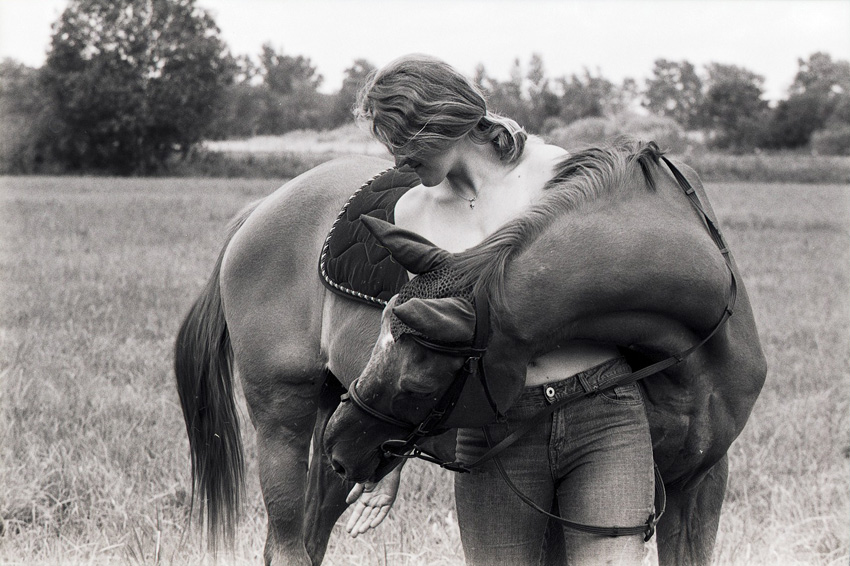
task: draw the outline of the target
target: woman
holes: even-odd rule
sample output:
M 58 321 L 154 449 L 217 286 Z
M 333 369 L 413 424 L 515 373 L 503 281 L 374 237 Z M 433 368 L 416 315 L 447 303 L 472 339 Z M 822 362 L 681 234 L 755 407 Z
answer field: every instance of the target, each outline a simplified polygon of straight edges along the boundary
M 521 214 L 541 197 L 544 186 L 568 152 L 527 135 L 514 121 L 491 113 L 480 90 L 448 64 L 427 56 L 416 55 L 399 58 L 375 74 L 361 92 L 356 113 L 394 156 L 398 167 L 412 167 L 422 182 L 404 194 L 395 207 L 395 224 L 418 233 L 452 253 L 475 246 L 504 223 Z M 640 389 L 634 384 L 576 401 L 527 434 L 502 454 L 501 460 L 516 487 L 545 509 L 555 509 L 568 521 L 597 526 L 633 526 L 645 523 L 653 507 L 653 462 L 649 428 Z M 459 529 L 468 564 L 538 564 L 548 518 L 525 504 L 508 488 L 491 461 L 479 471 L 454 476 Z M 507 413 L 507 423 L 488 426 L 492 441 L 498 442 L 536 413 L 582 386 L 630 369 L 614 346 L 572 341 L 534 360 L 528 367 L 524 393 Z M 565 526 L 563 530 L 569 564 L 640 564 L 645 556 L 642 535 L 611 537 L 581 533 Z M 350 503 L 356 501 L 347 529 L 354 537 L 381 523 L 393 502 L 399 485 L 400 467 L 376 485 L 357 485 L 348 497 Z M 458 431 L 457 456 L 462 461 L 474 461 L 488 448 L 482 430 L 463 429 Z

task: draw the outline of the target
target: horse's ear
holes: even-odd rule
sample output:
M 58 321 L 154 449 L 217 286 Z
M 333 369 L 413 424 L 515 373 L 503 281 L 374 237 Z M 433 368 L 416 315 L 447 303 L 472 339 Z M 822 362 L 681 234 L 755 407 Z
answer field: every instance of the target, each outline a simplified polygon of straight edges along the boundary
M 421 333 L 431 340 L 450 343 L 471 341 L 474 337 L 476 320 L 475 311 L 472 304 L 465 299 L 454 297 L 437 299 L 428 299 L 412 298 L 400 305 L 393 308 L 393 312 L 404 324 Z
M 388 249 L 393 259 L 407 270 L 415 274 L 419 274 L 434 270 L 447 260 L 451 254 L 416 233 L 398 227 L 388 222 L 362 214 L 360 220 L 384 248 Z

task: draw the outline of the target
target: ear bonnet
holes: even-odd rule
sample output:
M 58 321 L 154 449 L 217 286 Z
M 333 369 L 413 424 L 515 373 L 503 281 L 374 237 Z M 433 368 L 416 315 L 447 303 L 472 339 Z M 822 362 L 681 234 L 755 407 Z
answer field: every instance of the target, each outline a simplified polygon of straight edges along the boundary
M 418 275 L 405 284 L 399 291 L 395 306 L 400 305 L 412 298 L 429 299 L 438 299 L 452 297 L 459 297 L 473 303 L 473 292 L 471 287 L 464 290 L 458 290 L 458 284 L 461 278 L 455 269 L 449 263 L 446 263 L 434 270 Z M 432 340 L 433 339 L 410 327 L 400 320 L 396 315 L 391 314 L 391 334 L 396 341 L 405 333 L 411 334 Z

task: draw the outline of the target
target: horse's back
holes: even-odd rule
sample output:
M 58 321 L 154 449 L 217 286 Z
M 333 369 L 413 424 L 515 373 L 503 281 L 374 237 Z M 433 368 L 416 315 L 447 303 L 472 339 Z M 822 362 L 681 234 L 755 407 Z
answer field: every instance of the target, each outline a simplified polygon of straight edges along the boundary
M 319 350 L 325 290 L 319 279 L 317 267 L 321 246 L 334 220 L 349 197 L 364 183 L 392 164 L 387 161 L 371 157 L 357 156 L 327 162 L 293 179 L 263 200 L 233 237 L 226 251 L 221 271 L 221 293 L 235 358 L 241 372 L 254 366 L 260 374 L 267 367 L 302 367 L 306 371 L 323 364 Z
M 363 156 L 353 156 L 329 161 L 291 180 L 263 200 L 246 221 L 230 243 L 225 259 L 225 272 L 236 275 L 246 256 L 261 254 L 265 260 L 286 255 L 309 254 L 317 258 L 323 240 L 334 219 L 348 198 L 364 183 L 392 164 L 384 160 Z

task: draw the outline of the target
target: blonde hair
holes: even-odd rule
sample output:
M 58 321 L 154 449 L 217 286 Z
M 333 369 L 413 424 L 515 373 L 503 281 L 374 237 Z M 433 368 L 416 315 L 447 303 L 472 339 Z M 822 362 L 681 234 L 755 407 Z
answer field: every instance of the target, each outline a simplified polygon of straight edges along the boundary
M 415 54 L 399 58 L 372 74 L 358 96 L 355 115 L 358 120 L 368 122 L 372 133 L 394 156 L 413 156 L 441 151 L 468 134 L 475 143 L 493 144 L 501 160 L 509 163 L 518 160 L 523 153 L 527 134 L 514 120 L 496 114 L 488 110 L 484 95 L 475 84 L 445 62 L 429 56 Z

